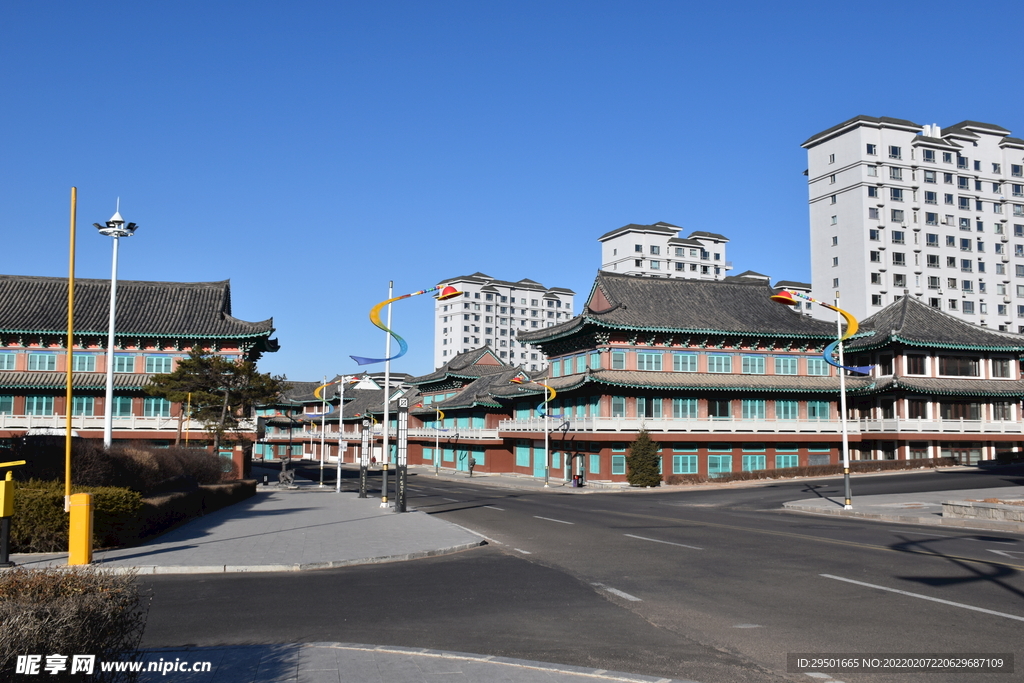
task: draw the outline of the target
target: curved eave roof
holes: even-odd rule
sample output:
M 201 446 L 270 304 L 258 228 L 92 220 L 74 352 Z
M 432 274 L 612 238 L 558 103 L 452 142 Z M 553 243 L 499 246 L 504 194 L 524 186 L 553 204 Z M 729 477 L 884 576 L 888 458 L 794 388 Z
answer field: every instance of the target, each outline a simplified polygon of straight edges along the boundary
M 967 379 L 891 377 L 873 381 L 868 385 L 849 389 L 852 395 L 871 395 L 900 390 L 928 395 L 1020 398 L 1024 397 L 1024 382 L 1009 380 L 989 380 Z
M 17 372 L 0 372 L 0 391 L 8 389 L 39 389 L 43 390 L 62 389 L 66 388 L 66 373 L 60 372 L 19 371 Z M 141 389 L 148 384 L 154 374 L 134 373 L 115 373 L 113 384 L 115 388 L 124 389 Z M 86 390 L 103 389 L 106 381 L 104 373 L 96 373 L 74 372 L 72 378 L 72 385 L 74 389 Z
M 1007 346 L 968 344 L 914 339 L 898 334 L 892 334 L 872 341 L 870 333 L 864 336 L 858 335 L 854 338 L 863 340 L 861 344 L 847 346 L 847 352 L 873 351 L 887 346 L 893 343 L 901 343 L 912 347 L 973 351 L 1024 353 L 1024 348 L 1020 345 L 1005 345 Z

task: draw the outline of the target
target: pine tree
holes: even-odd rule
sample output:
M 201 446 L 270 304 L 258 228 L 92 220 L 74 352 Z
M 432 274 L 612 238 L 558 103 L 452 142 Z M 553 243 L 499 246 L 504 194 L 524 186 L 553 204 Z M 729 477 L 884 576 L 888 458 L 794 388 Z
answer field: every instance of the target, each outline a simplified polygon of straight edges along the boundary
M 627 458 L 627 480 L 631 486 L 640 487 L 654 487 L 659 486 L 662 479 L 658 465 L 658 445 L 650 439 L 645 429 L 641 429 L 635 442 L 631 444 Z

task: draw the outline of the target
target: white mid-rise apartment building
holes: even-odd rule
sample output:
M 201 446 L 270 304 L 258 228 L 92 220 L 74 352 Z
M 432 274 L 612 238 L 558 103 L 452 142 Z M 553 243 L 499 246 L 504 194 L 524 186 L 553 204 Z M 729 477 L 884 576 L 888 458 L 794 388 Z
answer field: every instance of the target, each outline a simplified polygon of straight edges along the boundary
M 839 291 L 840 306 L 858 318 L 866 317 L 905 295 L 914 296 L 933 307 L 973 323 L 1007 331 L 1024 332 L 1024 140 L 1010 136 L 1010 131 L 997 125 L 967 120 L 945 128 L 885 117 L 858 116 L 811 137 L 802 146 L 808 150 L 808 170 L 812 282 L 814 297 L 830 302 Z M 816 307 L 815 315 L 827 313 Z
M 519 332 L 553 326 L 573 317 L 573 301 L 575 293 L 569 289 L 557 287 L 548 288 L 541 284 L 528 279 L 513 282 L 496 279 L 478 272 L 470 275 L 451 278 L 440 282 L 438 286 L 453 286 L 464 294 L 460 297 L 435 303 L 434 366 L 439 367 L 460 353 L 485 346 L 491 347 L 503 361 L 533 371 L 547 368 L 547 360 L 544 354 L 532 345 L 519 342 L 517 338 Z
M 729 240 L 724 235 L 700 231 L 693 232 L 686 238 L 681 237 L 681 227 L 664 222 L 659 222 L 652 225 L 630 224 L 607 233 L 598 238 L 602 245 L 601 270 L 630 275 L 653 277 L 722 280 L 733 265 L 726 260 L 726 245 Z

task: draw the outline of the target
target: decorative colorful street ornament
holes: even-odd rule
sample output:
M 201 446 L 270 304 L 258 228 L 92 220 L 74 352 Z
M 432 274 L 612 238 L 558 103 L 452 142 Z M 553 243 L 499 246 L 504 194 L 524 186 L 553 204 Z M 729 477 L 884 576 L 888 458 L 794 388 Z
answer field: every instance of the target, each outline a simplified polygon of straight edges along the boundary
M 823 356 L 826 362 L 835 367 L 866 375 L 871 373 L 873 365 L 861 366 L 848 366 L 842 365 L 834 360 L 833 356 L 838 346 L 845 340 L 856 334 L 859 328 L 858 321 L 849 313 L 833 305 L 815 299 L 800 292 L 794 292 L 787 290 L 782 290 L 769 298 L 774 302 L 792 306 L 800 306 L 799 298 L 817 304 L 837 312 L 847 321 L 846 329 L 840 338 L 830 344 L 824 349 Z
M 355 356 L 349 356 L 360 365 L 374 364 L 394 360 L 404 355 L 408 350 L 408 345 L 406 341 L 382 323 L 380 317 L 381 310 L 386 306 L 396 301 L 431 292 L 440 290 L 437 300 L 441 301 L 450 299 L 461 295 L 462 293 L 452 286 L 435 287 L 392 298 L 381 302 L 371 309 L 369 316 L 372 323 L 392 336 L 399 343 L 399 353 L 386 358 L 370 358 Z
M 358 382 L 361 379 L 357 376 L 353 375 L 351 376 L 344 376 L 336 380 L 321 385 L 315 389 L 314 396 L 321 401 L 325 400 L 322 394 L 324 389 L 335 384 L 352 383 Z M 332 414 L 336 408 L 332 405 L 328 405 L 326 411 L 322 413 L 307 413 L 307 417 L 317 418 L 326 416 Z
M 547 388 L 547 397 L 537 408 L 540 417 L 544 417 L 546 412 L 546 407 L 548 403 L 554 399 L 557 394 L 554 388 L 535 380 L 525 381 L 520 377 L 511 378 L 510 383 L 522 385 L 523 384 L 535 384 Z M 561 415 L 553 415 L 550 417 L 561 417 Z

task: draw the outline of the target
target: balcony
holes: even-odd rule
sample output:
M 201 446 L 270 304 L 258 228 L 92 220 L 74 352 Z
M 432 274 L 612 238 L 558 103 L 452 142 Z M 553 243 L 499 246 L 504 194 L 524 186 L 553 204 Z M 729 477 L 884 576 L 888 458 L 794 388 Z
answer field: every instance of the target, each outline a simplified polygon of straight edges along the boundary
M 440 431 L 430 428 L 408 429 L 408 436 L 411 438 L 439 438 L 443 441 L 449 439 L 453 439 L 457 437 L 460 441 L 465 440 L 495 440 L 500 438 L 498 434 L 499 429 L 463 428 L 450 428 L 445 431 Z
M 883 419 L 881 420 L 860 420 L 858 430 L 861 434 L 892 433 L 943 433 L 972 434 L 1024 434 L 1024 423 L 1010 420 L 998 420 L 994 421 L 980 420 L 968 420 L 962 419 L 952 420 L 904 419 Z
M 635 433 L 644 427 L 649 433 L 670 434 L 692 434 L 709 433 L 732 434 L 806 434 L 837 435 L 842 433 L 841 421 L 835 420 L 745 420 L 738 418 L 694 419 L 652 418 L 569 418 L 568 423 L 570 432 L 611 433 Z M 521 432 L 542 433 L 545 428 L 545 421 L 539 417 L 523 420 L 505 420 L 499 423 L 498 432 Z M 567 420 L 552 417 L 547 424 L 550 432 L 556 433 Z M 849 425 L 851 433 L 857 433 L 857 425 L 852 420 Z
M 66 429 L 66 417 L 62 415 L 20 415 L 0 414 L 0 429 L 11 430 L 24 430 L 37 428 Z M 148 417 L 134 416 L 116 417 L 112 421 L 112 430 L 145 431 L 178 431 L 178 417 Z M 71 427 L 75 430 L 104 430 L 104 416 L 73 416 Z M 201 431 L 199 424 L 193 419 L 190 427 L 192 431 Z M 245 421 L 246 428 L 251 430 L 256 427 L 252 421 Z

